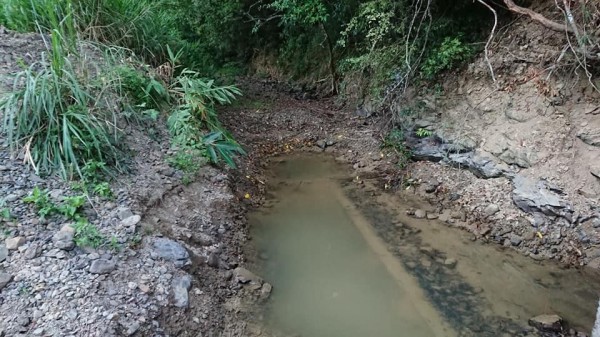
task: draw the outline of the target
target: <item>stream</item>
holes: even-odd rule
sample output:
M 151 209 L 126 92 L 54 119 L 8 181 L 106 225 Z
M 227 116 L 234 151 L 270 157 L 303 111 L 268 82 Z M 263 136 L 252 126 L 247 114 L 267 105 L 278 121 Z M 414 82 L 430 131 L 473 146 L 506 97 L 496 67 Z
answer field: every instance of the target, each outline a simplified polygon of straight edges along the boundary
M 600 293 L 600 279 L 584 270 L 562 269 L 550 263 L 536 262 L 515 252 L 492 245 L 472 241 L 470 234 L 450 228 L 436 220 L 418 220 L 405 215 L 410 207 L 428 208 L 417 201 L 392 193 L 383 193 L 368 182 L 360 184 L 350 176 L 348 171 L 328 156 L 313 154 L 302 154 L 275 159 L 269 183 L 269 194 L 265 206 L 249 215 L 254 248 L 259 254 L 258 268 L 273 287 L 271 298 L 265 308 L 265 321 L 268 326 L 285 334 L 312 337 L 400 336 L 404 337 L 457 336 L 534 336 L 532 329 L 527 326 L 527 319 L 540 314 L 557 313 L 579 330 L 590 331 L 594 320 L 597 300 Z

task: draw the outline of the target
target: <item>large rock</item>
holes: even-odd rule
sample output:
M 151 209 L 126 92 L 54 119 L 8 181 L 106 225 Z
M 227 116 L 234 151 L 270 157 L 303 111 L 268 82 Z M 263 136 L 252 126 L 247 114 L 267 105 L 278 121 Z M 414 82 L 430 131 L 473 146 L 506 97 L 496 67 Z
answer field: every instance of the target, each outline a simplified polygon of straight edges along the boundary
M 580 131 L 579 131 L 577 135 L 583 142 L 589 145 L 600 147 L 600 129 L 584 129 Z
M 156 255 L 161 258 L 173 262 L 179 269 L 191 263 L 188 251 L 180 244 L 172 240 L 165 238 L 155 238 L 152 242 L 152 246 Z
M 532 318 L 528 320 L 528 324 L 543 332 L 561 332 L 563 329 L 563 321 L 561 317 L 554 314 L 548 315 L 540 315 Z
M 174 278 L 171 284 L 172 288 L 173 298 L 173 305 L 180 308 L 184 308 L 188 307 L 189 303 L 189 296 L 188 292 L 191 286 L 192 279 L 188 274 L 183 276 L 179 276 Z
M 526 212 L 533 214 L 537 212 L 550 216 L 557 216 L 565 218 L 570 222 L 572 221 L 573 210 L 571 205 L 562 199 L 560 195 L 561 190 L 551 187 L 548 183 L 543 180 L 535 181 L 519 175 L 516 175 L 513 179 L 514 188 L 513 191 L 513 201 L 517 207 Z

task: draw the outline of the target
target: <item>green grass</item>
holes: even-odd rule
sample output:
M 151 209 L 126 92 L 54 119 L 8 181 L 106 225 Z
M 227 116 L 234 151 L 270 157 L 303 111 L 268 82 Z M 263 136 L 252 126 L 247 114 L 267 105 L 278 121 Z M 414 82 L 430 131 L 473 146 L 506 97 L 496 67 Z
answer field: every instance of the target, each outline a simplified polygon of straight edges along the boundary
M 61 65 L 50 66 L 43 62 L 35 64 L 19 74 L 15 82 L 23 81 L 26 85 L 21 89 L 16 88 L 0 105 L 4 116 L 2 127 L 13 150 L 24 151 L 26 159 L 33 167 L 38 174 L 47 174 L 58 170 L 64 178 L 71 178 L 75 175 L 81 175 L 80 169 L 82 164 L 90 160 L 117 163 L 119 151 L 115 145 L 118 138 L 118 131 L 112 122 L 116 118 L 114 114 L 104 109 L 94 91 L 80 77 L 81 73 L 75 69 L 67 57 L 63 57 Z

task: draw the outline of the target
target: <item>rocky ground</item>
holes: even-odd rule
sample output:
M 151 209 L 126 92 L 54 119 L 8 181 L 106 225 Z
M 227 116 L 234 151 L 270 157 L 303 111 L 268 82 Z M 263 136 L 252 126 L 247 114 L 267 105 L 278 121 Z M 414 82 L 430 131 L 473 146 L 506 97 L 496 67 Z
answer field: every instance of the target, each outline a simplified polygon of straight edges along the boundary
M 125 125 L 126 142 L 135 155 L 131 158 L 130 173 L 118 176 L 111 184 L 114 198 L 91 198 L 81 213 L 102 236 L 98 249 L 79 244 L 73 223 L 60 216 L 52 216 L 42 220 L 34 206 L 23 200 L 36 188 L 49 191 L 50 203 L 61 204 L 71 196 L 82 194 L 70 184 L 52 177 L 44 178 L 37 176 L 23 160 L 22 153 L 12 153 L 5 142 L 0 141 L 0 271 L 0 336 L 217 336 L 222 335 L 251 336 L 253 327 L 244 320 L 257 301 L 270 295 L 270 286 L 247 270 L 238 266 L 243 260 L 241 252 L 245 239 L 244 221 L 240 216 L 239 202 L 230 189 L 228 174 L 207 166 L 189 186 L 181 185 L 183 174 L 167 166 L 168 142 L 163 129 L 151 136 L 137 125 Z M 44 50 L 42 38 L 34 34 L 16 34 L 0 28 L 0 94 L 11 91 L 15 74 L 21 67 L 36 61 Z

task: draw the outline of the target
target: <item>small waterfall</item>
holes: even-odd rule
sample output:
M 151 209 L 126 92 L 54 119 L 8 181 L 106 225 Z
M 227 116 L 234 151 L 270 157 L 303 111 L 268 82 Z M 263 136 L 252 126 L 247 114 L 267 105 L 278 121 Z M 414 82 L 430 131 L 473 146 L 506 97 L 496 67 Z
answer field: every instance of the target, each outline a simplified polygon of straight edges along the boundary
M 600 301 L 597 309 L 596 318 L 591 337 L 600 337 Z

